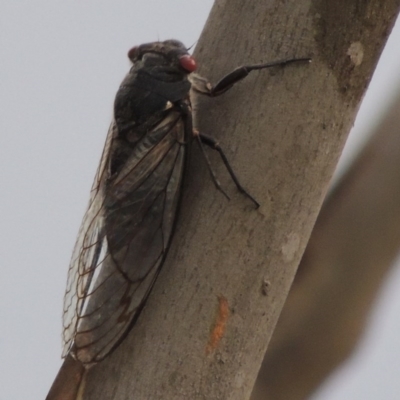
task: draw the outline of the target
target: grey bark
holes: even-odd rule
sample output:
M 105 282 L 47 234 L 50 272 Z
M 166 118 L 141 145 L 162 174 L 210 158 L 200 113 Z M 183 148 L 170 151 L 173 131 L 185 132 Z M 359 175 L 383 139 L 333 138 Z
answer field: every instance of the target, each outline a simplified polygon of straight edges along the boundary
M 347 173 L 328 198 L 318 218 L 292 287 L 269 346 L 252 396 L 252 400 L 298 400 L 307 398 L 335 368 L 343 362 L 353 351 L 365 328 L 371 308 L 386 274 L 398 254 L 400 241 L 400 95 L 385 119 Z
M 257 211 L 232 189 L 230 203 L 213 187 L 203 160 L 194 147 L 177 229 L 169 255 L 141 317 L 126 339 L 113 354 L 88 372 L 83 399 L 245 399 L 249 397 L 264 354 L 327 189 L 328 184 L 357 110 L 397 11 L 397 2 L 387 2 L 384 8 L 378 0 L 360 6 L 358 1 L 336 2 L 337 6 L 324 1 L 245 1 L 216 1 L 196 50 L 201 73 L 214 81 L 238 65 L 292 57 L 313 56 L 313 64 L 291 66 L 282 70 L 254 73 L 243 82 L 219 99 L 201 100 L 198 111 L 198 129 L 219 138 L 241 180 L 263 206 Z M 217 157 L 211 157 L 225 189 L 233 187 Z M 365 21 L 379 12 L 377 26 L 365 26 Z M 368 35 L 374 35 L 374 40 L 366 40 Z M 359 33 L 365 27 L 367 34 Z

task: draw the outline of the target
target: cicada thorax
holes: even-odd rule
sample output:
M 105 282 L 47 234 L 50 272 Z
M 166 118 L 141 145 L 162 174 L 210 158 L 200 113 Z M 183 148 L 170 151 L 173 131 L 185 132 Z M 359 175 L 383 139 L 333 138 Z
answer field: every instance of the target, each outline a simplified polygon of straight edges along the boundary
M 149 51 L 161 51 L 159 42 L 155 45 L 141 45 L 149 52 L 142 55 L 140 59 L 135 59 L 133 55 L 140 56 L 139 50 L 131 51 L 134 64 L 122 83 L 116 95 L 114 106 L 114 114 L 117 128 L 112 147 L 111 156 L 111 175 L 117 172 L 129 155 L 132 149 L 141 138 L 150 132 L 175 110 L 180 111 L 179 102 L 188 101 L 191 84 L 188 78 L 189 71 L 183 68 L 176 54 L 153 53 Z M 186 58 L 179 56 L 186 68 L 190 68 L 192 57 Z M 181 47 L 177 53 L 184 52 Z

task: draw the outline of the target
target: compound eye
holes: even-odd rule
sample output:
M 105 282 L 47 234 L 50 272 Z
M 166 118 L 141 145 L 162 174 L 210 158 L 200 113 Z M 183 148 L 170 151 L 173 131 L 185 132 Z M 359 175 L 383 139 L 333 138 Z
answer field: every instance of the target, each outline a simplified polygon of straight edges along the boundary
M 197 69 L 197 65 L 196 62 L 192 56 L 188 55 L 184 55 L 179 58 L 180 66 L 185 70 L 188 72 L 192 72 L 196 70 Z
M 136 60 L 138 56 L 139 51 L 139 47 L 137 46 L 133 47 L 128 51 L 128 57 L 132 62 Z

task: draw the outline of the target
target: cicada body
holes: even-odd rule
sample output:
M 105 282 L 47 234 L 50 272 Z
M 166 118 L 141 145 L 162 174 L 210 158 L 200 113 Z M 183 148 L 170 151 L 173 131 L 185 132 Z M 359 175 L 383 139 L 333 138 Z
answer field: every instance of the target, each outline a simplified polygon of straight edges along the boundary
M 134 65 L 123 81 L 117 93 L 114 106 L 114 117 L 108 133 L 105 146 L 92 189 L 88 208 L 82 223 L 69 267 L 67 287 L 64 301 L 63 324 L 64 357 L 69 353 L 87 367 L 105 358 L 118 345 L 137 318 L 163 264 L 172 238 L 180 197 L 187 156 L 187 149 L 193 138 L 219 151 L 237 187 L 257 205 L 259 204 L 240 186 L 221 149 L 213 139 L 194 131 L 192 125 L 191 90 L 210 96 L 222 94 L 251 71 L 305 59 L 281 61 L 238 68 L 224 78 L 213 87 L 208 81 L 194 74 L 196 63 L 183 44 L 175 40 L 145 44 L 134 48 L 127 54 Z M 214 182 L 219 185 L 214 176 Z

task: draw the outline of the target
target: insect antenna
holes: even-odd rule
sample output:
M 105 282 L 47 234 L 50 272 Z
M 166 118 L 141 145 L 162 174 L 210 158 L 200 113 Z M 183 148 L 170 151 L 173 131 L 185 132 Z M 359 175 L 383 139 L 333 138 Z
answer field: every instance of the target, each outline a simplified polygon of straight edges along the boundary
M 186 49 L 188 52 L 197 44 L 198 40 L 196 40 L 193 44 Z

